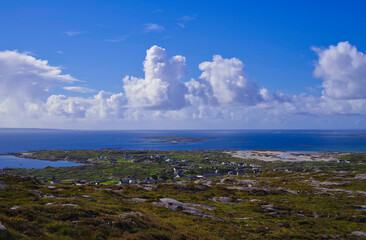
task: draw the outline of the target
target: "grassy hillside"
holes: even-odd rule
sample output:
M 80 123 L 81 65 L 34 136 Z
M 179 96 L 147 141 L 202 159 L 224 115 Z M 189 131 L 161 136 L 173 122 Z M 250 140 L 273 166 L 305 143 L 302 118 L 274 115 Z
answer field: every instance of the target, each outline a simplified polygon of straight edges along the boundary
M 35 169 L 6 169 L 0 176 L 0 239 L 359 239 L 358 235 L 366 233 L 366 182 L 365 159 L 362 154 L 344 156 L 345 162 L 265 162 L 247 159 L 237 159 L 218 151 L 174 151 L 168 152 L 142 151 L 93 150 L 65 151 L 33 151 L 32 157 L 51 158 L 55 152 L 55 158 L 88 159 L 90 164 L 76 167 Z M 222 176 L 197 178 L 197 175 L 219 171 Z M 135 184 L 115 184 L 121 179 L 133 179 Z M 227 172 L 240 171 L 240 176 L 228 176 Z M 151 176 L 149 185 L 143 180 Z M 98 180 L 101 184 L 95 185 Z

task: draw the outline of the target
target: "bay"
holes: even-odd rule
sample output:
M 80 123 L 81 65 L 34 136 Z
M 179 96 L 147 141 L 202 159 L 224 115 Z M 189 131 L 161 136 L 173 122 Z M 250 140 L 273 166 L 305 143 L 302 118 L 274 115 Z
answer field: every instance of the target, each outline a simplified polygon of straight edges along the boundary
M 7 168 L 29 168 L 27 169 L 36 168 L 55 167 L 63 167 L 78 166 L 83 164 L 81 164 L 68 161 L 48 161 L 32 159 L 23 158 L 19 158 L 14 156 L 8 155 L 1 155 L 0 158 L 0 169 Z

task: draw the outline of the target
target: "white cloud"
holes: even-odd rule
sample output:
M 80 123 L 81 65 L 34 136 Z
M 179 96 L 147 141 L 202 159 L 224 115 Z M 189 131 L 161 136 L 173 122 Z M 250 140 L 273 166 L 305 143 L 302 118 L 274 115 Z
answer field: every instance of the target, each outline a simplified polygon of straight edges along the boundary
M 178 109 L 185 106 L 185 100 L 184 95 L 186 92 L 186 88 L 181 79 L 186 75 L 185 57 L 178 55 L 169 59 L 167 58 L 165 49 L 153 45 L 147 52 L 145 60 L 143 64 L 144 66 L 145 78 L 139 78 L 127 76 L 123 79 L 124 86 L 123 87 L 130 107 L 138 108 L 161 109 Z
M 77 82 L 78 80 L 68 74 L 62 74 L 60 67 L 50 66 L 46 60 L 40 60 L 28 54 L 15 51 L 2 51 L 0 54 L 0 103 L 2 107 L 2 113 L 6 112 L 10 114 L 17 114 L 16 108 L 20 112 L 31 111 L 39 109 L 34 105 L 41 104 L 44 98 L 47 97 L 49 89 L 61 84 Z
M 144 25 L 144 31 L 147 32 L 160 32 L 164 30 L 164 27 L 158 24 L 154 23 L 148 23 Z
M 70 37 L 75 36 L 86 33 L 86 31 L 71 30 L 69 31 L 63 32 L 65 35 L 70 36 Z
M 194 80 L 196 79 L 191 79 L 191 80 L 185 83 L 185 84 L 187 88 L 187 93 L 185 97 L 188 103 L 193 106 L 212 105 L 217 105 L 217 100 L 213 97 L 212 88 L 206 84 L 199 81 Z
M 366 99 L 366 57 L 364 53 L 359 51 L 348 42 L 341 42 L 334 46 L 333 45 L 326 49 L 313 48 L 318 54 L 319 58 L 314 71 L 314 76 L 323 79 L 323 94 L 325 97 L 337 99 Z
M 178 23 L 177 23 L 181 28 L 185 28 L 187 22 L 194 20 L 197 17 L 195 16 L 191 16 L 185 15 L 187 16 L 184 16 L 178 19 Z
M 121 93 L 118 94 L 108 93 L 104 91 L 100 91 L 99 93 L 90 98 L 72 97 L 68 97 L 64 95 L 51 95 L 47 100 L 45 108 L 47 112 L 50 116 L 58 116 L 76 118 L 99 119 L 114 119 L 123 118 L 124 108 L 126 101 L 123 94 Z
M 86 99 L 76 97 L 70 98 L 72 97 L 67 97 L 64 95 L 52 95 L 47 99 L 46 106 L 46 111 L 52 115 L 58 116 L 75 117 L 77 118 L 84 117 L 87 110 L 91 106 L 90 102 Z
M 256 83 L 248 81 L 243 72 L 244 65 L 238 58 L 224 59 L 219 55 L 215 55 L 212 61 L 199 64 L 199 69 L 203 71 L 200 77 L 200 88 L 204 88 L 206 90 L 199 90 L 200 92 L 204 91 L 204 98 L 209 97 L 212 93 L 212 96 L 219 105 L 253 105 L 263 100 L 260 94 Z M 193 81 L 190 85 L 191 92 L 193 85 Z
M 209 126 L 236 127 L 257 126 L 284 127 L 291 126 L 292 122 L 297 121 L 315 126 L 314 119 L 326 119 L 321 124 L 332 119 L 351 118 L 351 116 L 366 116 L 365 73 L 365 56 L 349 43 L 345 42 L 322 50 L 316 49 L 319 57 L 313 74 L 323 80 L 323 95 L 319 97 L 306 94 L 290 95 L 280 91 L 272 93 L 267 89 L 246 79 L 243 62 L 236 58 L 226 59 L 216 54 L 211 61 L 202 62 L 198 67 L 202 72 L 198 78 L 186 82 L 182 81 L 187 74 L 185 57 L 179 55 L 168 58 L 165 48 L 154 46 L 147 50 L 143 64 L 145 76 L 141 78 L 127 76 L 123 78 L 123 93 L 112 93 L 101 91 L 90 97 L 71 97 L 64 95 L 50 95 L 50 90 L 61 87 L 66 90 L 83 93 L 90 93 L 96 90 L 73 85 L 78 80 L 67 74 L 63 74 L 60 67 L 51 66 L 47 61 L 38 59 L 27 53 L 20 53 L 16 51 L 0 51 L 0 124 L 8 126 L 23 126 L 24 121 L 34 121 L 31 126 L 43 127 L 56 122 L 64 127 L 63 123 L 76 122 L 78 127 L 95 126 L 108 122 L 103 128 L 109 128 L 111 122 L 117 128 L 127 122 L 136 128 L 142 127 L 133 123 L 148 124 L 142 126 L 174 126 L 173 122 L 180 122 L 179 127 L 201 126 L 205 129 Z M 165 125 L 158 125 L 161 120 Z M 13 125 L 16 120 L 18 125 Z
M 83 93 L 89 93 L 96 92 L 96 90 L 85 87 L 75 86 L 66 86 L 62 88 L 68 91 Z

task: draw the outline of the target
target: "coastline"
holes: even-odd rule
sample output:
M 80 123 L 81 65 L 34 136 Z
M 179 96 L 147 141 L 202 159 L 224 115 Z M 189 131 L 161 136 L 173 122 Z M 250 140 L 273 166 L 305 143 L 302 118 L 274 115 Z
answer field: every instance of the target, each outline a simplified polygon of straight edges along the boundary
M 88 159 L 78 159 L 66 157 L 65 158 L 47 157 L 42 157 L 34 156 L 30 154 L 20 153 L 10 153 L 8 154 L 1 154 L 4 155 L 9 155 L 14 156 L 20 158 L 32 159 L 39 160 L 56 162 L 59 161 L 66 161 L 78 163 L 85 164 L 91 163 L 86 160 Z
M 325 161 L 323 162 L 337 161 L 341 157 L 345 156 L 353 152 L 344 152 L 322 151 L 292 151 L 270 150 L 234 150 L 225 152 L 229 154 L 233 157 L 263 161 L 268 162 L 278 161 L 291 162 L 297 162 L 301 161 L 310 162 L 314 162 Z
M 249 160 L 254 160 L 268 162 L 280 161 L 285 162 L 331 162 L 338 161 L 339 158 L 346 156 L 350 154 L 362 154 L 366 152 L 350 152 L 328 151 L 306 151 L 276 150 L 256 149 L 248 150 L 226 149 L 225 150 L 221 149 L 216 150 L 212 149 L 205 149 L 199 150 L 195 149 L 189 150 L 169 150 L 165 151 L 157 150 L 121 150 L 118 148 L 113 149 L 109 147 L 108 151 L 113 150 L 125 152 L 132 151 L 150 151 L 165 152 L 184 151 L 188 152 L 207 151 L 216 151 L 228 154 L 232 157 Z M 7 155 L 14 156 L 20 158 L 33 159 L 37 160 L 52 161 L 67 161 L 84 164 L 95 164 L 101 162 L 95 161 L 90 161 L 90 159 L 84 158 L 63 157 L 47 156 L 38 156 L 32 154 L 40 152 L 45 150 L 39 150 L 41 151 L 36 151 L 12 153 L 5 153 L 0 155 Z M 107 149 L 77 150 L 57 150 L 46 150 L 49 151 L 62 151 L 66 153 L 73 151 L 103 151 Z

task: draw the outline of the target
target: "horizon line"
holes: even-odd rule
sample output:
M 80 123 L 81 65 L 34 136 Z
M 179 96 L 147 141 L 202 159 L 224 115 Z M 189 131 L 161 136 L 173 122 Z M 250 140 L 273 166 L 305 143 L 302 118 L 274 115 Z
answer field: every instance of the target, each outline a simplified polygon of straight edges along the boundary
M 331 131 L 366 131 L 366 129 L 352 128 L 298 128 L 261 128 L 245 129 L 241 128 L 223 129 L 73 129 L 51 128 L 24 128 L 18 127 L 20 128 L 12 127 L 0 127 L 0 130 L 43 130 L 66 131 L 258 131 L 262 130 L 283 131 L 295 130 L 306 131 L 316 130 Z

